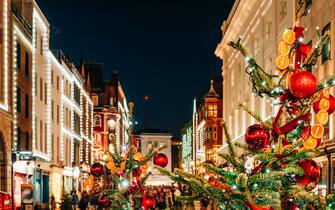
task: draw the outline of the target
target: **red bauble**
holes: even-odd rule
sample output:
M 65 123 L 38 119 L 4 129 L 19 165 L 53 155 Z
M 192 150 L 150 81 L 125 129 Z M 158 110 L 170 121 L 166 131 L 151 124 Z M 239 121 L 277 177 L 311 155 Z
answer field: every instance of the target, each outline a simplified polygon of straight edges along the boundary
M 320 173 L 320 169 L 317 163 L 313 160 L 304 160 L 300 162 L 298 164 L 304 171 L 305 172 L 303 176 L 299 177 L 297 177 L 297 180 L 300 185 L 306 186 L 311 183 L 312 183 L 315 185 L 317 185 L 319 181 Z
M 167 167 L 168 162 L 168 158 L 165 154 L 161 153 L 157 153 L 154 157 L 153 159 L 153 163 L 156 165 L 160 166 L 164 168 L 166 165 Z
M 111 201 L 106 198 L 109 197 L 105 194 L 101 196 L 100 196 L 98 200 L 98 204 L 100 207 L 107 208 L 111 205 Z
M 270 135 L 268 130 L 264 125 L 260 124 L 255 124 L 248 127 L 245 136 L 245 140 L 247 145 L 252 149 L 261 150 L 269 148 L 270 144 Z
M 104 170 L 104 167 L 101 163 L 97 162 L 95 163 L 91 166 L 90 173 L 91 171 L 91 173 L 94 177 L 98 177 L 102 175 Z
M 299 99 L 306 98 L 312 96 L 315 92 L 317 88 L 317 80 L 315 76 L 310 72 L 306 71 L 302 71 L 295 73 L 291 76 L 289 84 L 289 88 L 291 93 L 297 98 Z
M 327 109 L 328 114 L 332 114 L 335 110 L 335 100 L 334 96 L 331 95 L 330 94 L 328 99 L 329 101 L 329 106 L 328 111 Z M 320 111 L 319 104 L 319 103 L 321 99 L 320 100 L 314 103 L 313 105 L 313 109 L 315 113 L 319 112 Z
M 144 196 L 142 199 L 142 207 L 145 209 L 150 208 L 154 208 L 155 206 L 155 201 L 152 197 L 148 196 Z

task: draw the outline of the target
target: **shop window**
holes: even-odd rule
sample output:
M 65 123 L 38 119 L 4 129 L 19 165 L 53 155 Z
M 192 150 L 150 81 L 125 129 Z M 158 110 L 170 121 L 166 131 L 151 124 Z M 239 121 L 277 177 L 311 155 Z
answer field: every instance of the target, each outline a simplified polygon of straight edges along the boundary
M 330 60 L 331 56 L 331 42 L 329 38 L 328 40 L 324 46 L 323 45 L 322 52 L 322 63 L 325 63 L 326 61 Z M 329 33 L 331 29 L 331 26 L 329 22 L 322 30 L 322 34 L 324 35 L 325 33 Z

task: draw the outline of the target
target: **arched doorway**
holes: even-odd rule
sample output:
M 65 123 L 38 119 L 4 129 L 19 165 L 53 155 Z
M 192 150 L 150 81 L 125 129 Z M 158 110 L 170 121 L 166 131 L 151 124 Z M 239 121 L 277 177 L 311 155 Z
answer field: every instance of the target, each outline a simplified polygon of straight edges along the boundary
M 5 146 L 5 142 L 3 137 L 1 133 L 0 134 L 0 191 L 6 191 L 6 157 Z

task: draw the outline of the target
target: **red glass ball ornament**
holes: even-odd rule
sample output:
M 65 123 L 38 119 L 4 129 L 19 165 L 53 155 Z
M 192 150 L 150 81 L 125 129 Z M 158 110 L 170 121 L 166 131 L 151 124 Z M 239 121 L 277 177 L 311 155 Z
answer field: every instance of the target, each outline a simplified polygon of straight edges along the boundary
M 161 153 L 158 153 L 154 156 L 153 161 L 154 164 L 164 168 L 165 167 L 167 166 L 168 162 L 168 158 L 165 154 Z
M 246 132 L 245 135 L 245 139 L 246 143 L 251 149 L 262 150 L 270 147 L 270 135 L 268 130 L 264 125 L 260 124 L 255 124 L 248 127 Z
M 98 204 L 100 207 L 107 208 L 111 205 L 111 201 L 106 198 L 109 197 L 105 194 L 101 196 L 100 196 L 98 200 Z
M 308 184 L 312 183 L 315 185 L 317 185 L 319 181 L 320 173 L 320 169 L 318 165 L 318 163 L 313 160 L 303 160 L 298 164 L 304 171 L 305 172 L 303 176 L 297 177 L 297 180 L 300 185 L 307 186 Z
M 328 111 L 327 109 L 328 114 L 332 114 L 335 110 L 335 100 L 334 96 L 331 95 L 330 94 L 328 99 L 329 101 L 329 106 Z M 320 100 L 314 103 L 313 105 L 313 109 L 315 113 L 319 112 L 320 110 L 319 104 L 321 99 Z
M 142 198 L 142 207 L 145 209 L 150 208 L 154 208 L 155 206 L 155 201 L 152 197 L 148 196 L 146 196 Z
M 289 84 L 289 88 L 291 93 L 297 98 L 299 99 L 306 98 L 312 96 L 315 92 L 317 88 L 317 80 L 315 76 L 310 72 L 306 71 L 302 71 L 295 73 L 291 76 Z
M 90 170 L 91 174 L 95 177 L 98 177 L 102 175 L 104 170 L 104 167 L 101 163 L 97 162 L 95 163 L 93 163 Z

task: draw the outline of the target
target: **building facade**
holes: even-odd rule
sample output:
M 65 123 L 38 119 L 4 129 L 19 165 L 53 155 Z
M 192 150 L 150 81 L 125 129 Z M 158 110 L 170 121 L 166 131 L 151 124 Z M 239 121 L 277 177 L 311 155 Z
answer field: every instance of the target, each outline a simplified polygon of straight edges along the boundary
M 193 149 L 192 151 L 193 145 L 193 130 L 192 123 L 191 121 L 187 123 L 181 131 L 182 141 L 182 163 L 183 169 L 189 172 L 190 173 L 192 173 L 194 169 L 193 168 L 192 162 L 193 160 Z
M 165 154 L 168 158 L 168 163 L 165 169 L 171 172 L 172 170 L 172 162 L 171 151 L 172 147 L 171 142 L 172 135 L 167 131 L 156 129 L 149 129 L 145 130 L 141 130 L 139 137 L 141 152 L 142 154 L 146 154 L 155 144 L 159 147 L 165 146 L 166 147 L 159 152 Z M 169 177 L 166 176 L 161 174 L 158 170 L 153 168 L 153 163 L 152 161 L 148 161 L 149 165 L 149 171 L 151 170 L 152 174 L 147 179 L 145 184 L 148 185 L 171 185 L 172 183 Z
M 246 65 L 244 60 L 237 51 L 229 47 L 226 43 L 231 40 L 241 37 L 243 43 L 249 50 L 259 65 L 269 74 L 277 74 L 274 64 L 275 59 L 278 54 L 277 45 L 281 39 L 284 30 L 294 26 L 295 0 L 273 0 L 269 1 L 255 0 L 236 0 L 228 19 L 223 24 L 221 28 L 222 32 L 222 38 L 215 51 L 216 56 L 222 60 L 223 92 L 224 101 L 222 109 L 224 118 L 228 126 L 233 141 L 243 142 L 243 137 L 247 127 L 257 122 L 245 112 L 239 109 L 239 103 L 243 103 L 252 111 L 260 114 L 263 119 L 271 119 L 277 111 L 278 107 L 274 105 L 274 101 L 266 97 L 260 98 L 252 94 L 252 86 L 245 71 Z M 307 6 L 309 9 L 309 14 L 301 19 L 301 26 L 306 27 L 304 42 L 307 43 L 315 44 L 316 32 L 317 26 L 324 33 L 330 29 L 330 40 L 327 47 L 322 50 L 321 59 L 318 60 L 317 67 L 313 72 L 319 80 L 330 74 L 334 74 L 334 30 L 334 13 L 335 1 L 321 0 L 316 1 L 307 1 Z M 333 175 L 327 172 L 327 165 L 333 161 L 328 162 L 326 157 L 321 157 L 318 159 L 321 167 L 321 178 L 319 188 L 319 192 L 324 194 L 327 188 L 326 186 Z M 323 139 L 323 143 L 331 143 L 334 136 L 334 116 L 331 116 Z M 225 144 L 219 151 L 227 152 L 227 145 Z M 333 89 L 330 94 L 334 94 Z
M 11 79 L 12 91 L 11 95 L 13 120 L 12 127 L 12 140 L 15 157 L 13 165 L 14 198 L 16 207 L 21 207 L 21 187 L 23 183 L 34 188 L 34 203 L 49 204 L 51 194 L 55 196 L 56 202 L 60 202 L 62 193 L 68 193 L 72 190 L 82 191 L 90 189 L 88 171 L 91 163 L 93 139 L 93 104 L 90 93 L 89 79 L 82 75 L 72 62 L 67 59 L 61 51 L 52 52 L 49 47 L 50 30 L 48 21 L 34 0 L 15 0 L 12 4 L 12 37 L 11 42 L 12 58 Z
M 182 139 L 178 137 L 172 137 L 171 140 L 171 158 L 172 156 L 171 163 L 172 163 L 171 170 L 174 171 L 174 169 L 178 168 L 182 168 Z
M 0 191 L 11 192 L 12 190 L 12 186 L 11 184 L 12 176 L 10 172 L 12 163 L 11 151 L 12 145 L 11 138 L 12 140 L 12 123 L 13 115 L 12 117 L 11 88 L 11 55 L 11 32 L 10 28 L 11 16 L 10 12 L 11 10 L 11 0 L 4 0 L 0 2 Z
M 193 129 L 194 133 L 193 140 L 193 160 L 192 165 L 194 164 L 197 173 L 203 173 L 205 172 L 201 165 L 204 162 L 212 162 L 216 164 L 218 158 L 217 155 L 217 151 L 222 145 L 222 108 L 222 90 L 221 92 L 222 81 L 221 79 L 211 80 L 209 91 L 205 95 L 201 101 L 199 106 L 194 113 L 193 120 Z
M 93 91 L 92 97 L 94 105 L 94 136 L 95 140 L 94 151 L 94 159 L 99 160 L 103 159 L 103 156 L 110 147 L 112 141 L 111 136 L 115 141 L 118 150 L 122 152 L 122 148 L 126 148 L 127 143 L 132 143 L 129 131 L 132 123 L 127 101 L 117 72 L 112 73 L 111 81 L 102 81 L 102 72 L 100 80 L 96 79 L 91 81 L 92 93 Z M 95 75 L 95 72 L 102 71 L 102 66 L 95 64 L 86 64 L 89 75 Z

